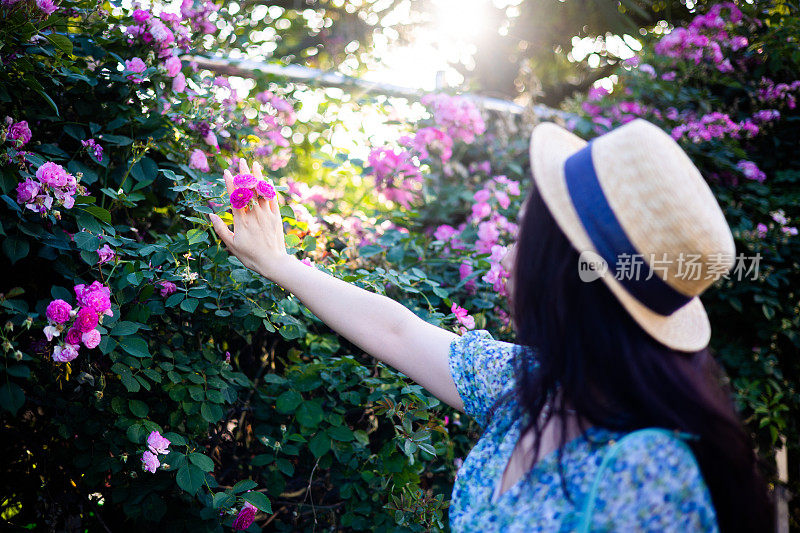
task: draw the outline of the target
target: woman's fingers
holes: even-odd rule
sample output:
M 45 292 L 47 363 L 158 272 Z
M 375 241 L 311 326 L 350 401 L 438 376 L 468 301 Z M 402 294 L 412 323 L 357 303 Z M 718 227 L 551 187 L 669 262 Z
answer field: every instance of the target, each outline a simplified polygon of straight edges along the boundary
M 232 193 L 234 189 L 233 182 L 233 177 L 230 172 L 230 171 L 226 169 L 223 174 L 224 179 L 226 186 L 226 187 L 228 194 Z
M 208 215 L 211 220 L 214 230 L 226 246 L 231 250 L 233 243 L 234 239 L 234 235 L 220 217 L 215 214 Z
M 247 162 L 244 158 L 243 158 L 239 160 L 239 173 L 244 174 L 250 174 L 250 173 Z

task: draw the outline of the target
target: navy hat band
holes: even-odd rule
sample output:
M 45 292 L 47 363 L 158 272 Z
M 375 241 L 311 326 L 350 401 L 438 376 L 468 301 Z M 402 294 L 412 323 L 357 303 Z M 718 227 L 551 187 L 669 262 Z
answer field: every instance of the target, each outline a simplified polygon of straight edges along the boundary
M 564 164 L 566 183 L 570 197 L 584 228 L 598 253 L 607 263 L 611 272 L 615 272 L 620 257 L 634 258 L 641 256 L 626 234 L 606 199 L 598 179 L 593 163 L 591 151 L 593 145 L 591 141 L 582 149 L 569 157 Z M 630 276 L 615 276 L 625 289 L 641 303 L 656 313 L 667 316 L 688 303 L 692 298 L 677 291 L 669 285 L 660 277 L 652 272 L 649 264 L 645 262 L 646 275 Z

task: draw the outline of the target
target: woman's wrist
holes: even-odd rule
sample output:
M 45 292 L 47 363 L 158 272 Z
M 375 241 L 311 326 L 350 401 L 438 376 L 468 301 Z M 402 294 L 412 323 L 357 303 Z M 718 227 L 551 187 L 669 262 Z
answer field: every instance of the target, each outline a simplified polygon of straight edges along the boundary
M 272 259 L 268 263 L 260 264 L 257 270 L 258 273 L 285 288 L 286 281 L 291 278 L 290 272 L 296 265 L 301 263 L 294 255 L 286 254 Z

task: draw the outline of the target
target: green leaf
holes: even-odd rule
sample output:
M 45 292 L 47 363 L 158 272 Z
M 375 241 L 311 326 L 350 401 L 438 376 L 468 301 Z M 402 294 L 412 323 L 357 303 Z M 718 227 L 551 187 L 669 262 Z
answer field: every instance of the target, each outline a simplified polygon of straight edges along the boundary
M 195 465 L 187 464 L 180 468 L 176 477 L 176 481 L 179 487 L 191 495 L 194 495 L 202 485 L 205 478 L 205 475 L 203 471 Z
M 308 401 L 301 404 L 297 410 L 296 416 L 298 421 L 304 426 L 311 428 L 311 427 L 315 427 L 323 420 L 323 413 L 321 407 L 315 402 Z
M 142 358 L 147 357 L 152 357 L 149 351 L 147 342 L 139 336 L 128 337 L 123 337 L 118 340 L 119 345 L 127 352 L 131 355 Z
M 110 212 L 103 208 L 99 206 L 93 205 L 89 205 L 80 209 L 87 212 L 96 218 L 111 225 L 111 216 Z
M 258 486 L 256 482 L 249 479 L 245 479 L 238 482 L 232 487 L 231 492 L 235 494 L 241 493 L 250 490 Z
M 199 300 L 194 298 L 187 298 L 181 302 L 180 307 L 181 309 L 190 313 L 194 312 L 198 305 Z
M 145 402 L 138 400 L 129 400 L 128 405 L 131 412 L 136 416 L 140 418 L 146 418 L 149 412 L 149 408 Z
M 232 507 L 235 504 L 236 500 L 235 496 L 227 492 L 221 492 L 214 494 L 212 504 L 215 509 Z
M 13 265 L 19 260 L 25 257 L 29 252 L 30 247 L 28 241 L 26 240 L 15 237 L 6 237 L 3 242 L 2 247 L 5 254 L 11 261 Z
M 25 398 L 22 388 L 11 381 L 0 387 L 0 406 L 15 416 L 17 412 L 22 406 L 24 404 Z
M 190 461 L 206 472 L 212 472 L 215 466 L 213 460 L 205 455 L 200 453 L 192 453 L 188 456 Z
M 67 36 L 60 34 L 54 33 L 44 35 L 46 38 L 59 49 L 65 53 L 71 55 L 73 52 L 73 43 Z
M 256 507 L 260 510 L 271 515 L 272 511 L 271 504 L 268 498 L 263 493 L 250 491 L 242 495 L 242 498 Z
M 325 432 L 319 431 L 309 442 L 309 449 L 316 458 L 320 457 L 330 450 L 331 444 L 331 439 Z
M 100 239 L 95 235 L 89 232 L 84 231 L 80 231 L 74 235 L 73 239 L 78 248 L 82 250 L 89 251 L 96 251 L 100 246 Z
M 110 335 L 120 336 L 124 336 L 133 334 L 137 332 L 141 326 L 141 324 L 133 322 L 127 321 L 120 321 L 115 324 L 110 331 Z
M 303 398 L 297 391 L 289 390 L 277 397 L 276 404 L 276 409 L 281 413 L 288 414 L 294 412 L 297 407 L 303 402 Z
M 189 244 L 195 244 L 204 240 L 207 236 L 207 230 L 195 228 L 188 231 L 186 235 L 188 240 Z
M 176 305 L 184 299 L 185 295 L 179 292 L 169 296 L 165 302 L 165 307 L 172 307 Z
M 218 404 L 204 402 L 201 406 L 200 412 L 202 417 L 208 422 L 213 424 L 219 421 L 223 416 L 223 410 Z
M 303 240 L 303 251 L 310 252 L 315 250 L 317 245 L 316 240 L 313 236 L 307 235 Z
M 346 427 L 342 426 L 333 426 L 326 431 L 330 436 L 332 438 L 339 441 L 349 441 L 354 439 L 353 431 Z
M 121 373 L 120 376 L 121 381 L 128 391 L 134 393 L 139 391 L 141 387 L 140 383 L 135 379 L 131 373 Z

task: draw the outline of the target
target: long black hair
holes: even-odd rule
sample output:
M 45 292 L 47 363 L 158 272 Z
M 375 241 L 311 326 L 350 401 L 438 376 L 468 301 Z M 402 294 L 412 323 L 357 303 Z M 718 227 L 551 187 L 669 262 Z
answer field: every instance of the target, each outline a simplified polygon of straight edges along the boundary
M 649 336 L 629 315 L 602 281 L 582 282 L 578 275 L 578 254 L 557 225 L 534 185 L 520 224 L 511 290 L 511 304 L 517 344 L 532 350 L 518 349 L 516 363 L 516 396 L 528 415 L 523 433 L 534 432 L 534 458 L 539 455 L 542 427 L 555 415 L 560 419 L 561 450 L 566 442 L 566 414 L 568 409 L 589 425 L 625 432 L 647 427 L 674 429 L 700 436 L 690 444 L 711 494 L 721 531 L 772 531 L 773 514 L 766 484 L 761 474 L 751 439 L 737 415 L 724 374 L 707 349 L 689 353 L 671 350 Z M 539 366 L 534 367 L 525 358 L 533 351 Z

